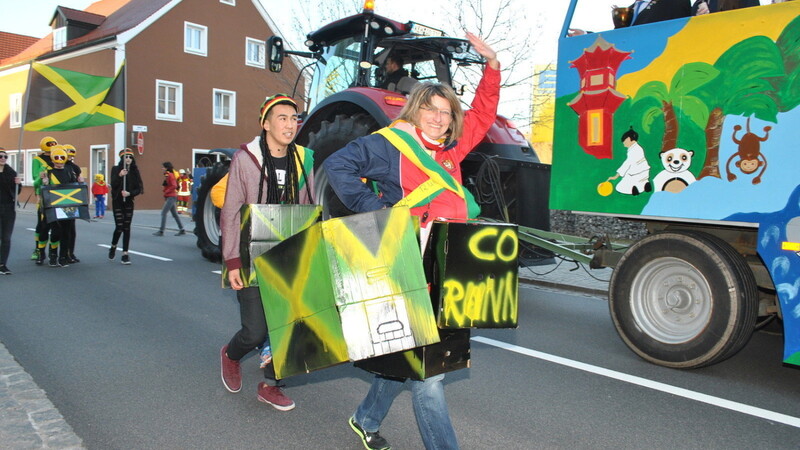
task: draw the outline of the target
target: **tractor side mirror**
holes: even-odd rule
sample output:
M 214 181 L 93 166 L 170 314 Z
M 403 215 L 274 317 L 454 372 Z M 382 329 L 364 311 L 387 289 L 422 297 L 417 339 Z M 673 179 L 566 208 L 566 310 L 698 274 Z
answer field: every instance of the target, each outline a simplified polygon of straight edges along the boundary
M 284 50 L 282 38 L 278 36 L 271 36 L 267 41 L 267 51 L 269 62 L 269 71 L 277 73 L 282 70 L 282 64 L 284 57 Z

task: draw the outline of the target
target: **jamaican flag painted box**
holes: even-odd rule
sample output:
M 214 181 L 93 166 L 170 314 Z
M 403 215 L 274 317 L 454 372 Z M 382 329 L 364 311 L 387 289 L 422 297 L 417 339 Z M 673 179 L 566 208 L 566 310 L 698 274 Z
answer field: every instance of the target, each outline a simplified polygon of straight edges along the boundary
M 89 200 L 88 188 L 85 184 L 69 183 L 70 184 L 46 185 L 41 187 L 41 195 L 46 221 L 49 223 L 61 220 L 82 219 L 88 221 L 90 217 L 88 209 L 88 198 Z
M 518 229 L 514 224 L 471 221 L 437 221 L 433 223 L 426 253 L 426 265 L 431 287 L 431 294 L 438 327 L 442 329 L 475 328 L 516 328 L 518 323 Z
M 255 268 L 267 320 L 276 376 L 282 378 L 319 369 L 350 360 L 355 361 L 439 342 L 439 338 L 422 264 L 420 249 L 408 208 L 391 208 L 317 223 L 276 246 L 255 260 Z
M 256 274 L 253 265 L 254 259 L 287 238 L 307 228 L 319 220 L 321 216 L 321 206 L 315 205 L 277 205 L 249 204 L 242 206 L 240 212 L 241 216 L 240 233 L 240 252 L 242 264 L 240 275 L 245 287 L 258 285 Z M 223 287 L 229 288 L 228 271 L 223 263 L 222 278 Z

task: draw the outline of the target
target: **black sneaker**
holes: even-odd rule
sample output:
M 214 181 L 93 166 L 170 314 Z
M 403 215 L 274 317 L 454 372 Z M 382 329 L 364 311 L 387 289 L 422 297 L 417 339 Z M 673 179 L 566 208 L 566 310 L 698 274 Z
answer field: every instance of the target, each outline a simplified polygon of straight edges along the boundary
M 7 267 L 4 263 L 3 265 L 0 265 L 0 274 L 5 275 L 11 275 L 12 273 Z
M 56 253 L 51 252 L 49 255 L 49 266 L 54 267 L 59 267 L 58 257 Z
M 175 234 L 175 236 L 179 236 L 187 234 L 185 233 L 187 232 L 183 229 L 180 230 L 180 231 Z
M 366 431 L 359 425 L 355 422 L 354 417 L 349 418 L 350 427 L 359 435 L 365 448 L 372 450 L 390 450 L 388 443 L 384 438 L 380 436 L 378 432 L 370 432 Z
M 121 258 L 121 264 L 126 265 L 130 265 L 131 263 L 129 257 L 129 255 L 125 254 L 123 254 Z
M 63 257 L 59 257 L 58 261 L 58 265 L 62 267 L 68 267 L 69 265 L 69 259 L 65 256 L 61 256 Z
M 163 231 L 157 231 L 151 234 L 154 236 L 164 236 Z
M 71 264 L 79 263 L 80 261 L 78 258 L 73 255 L 70 255 L 67 260 L 68 260 L 68 263 Z
M 38 252 L 37 257 L 35 262 L 37 265 L 41 265 L 44 263 L 45 257 L 45 252 L 43 248 L 42 249 L 38 249 Z
M 111 260 L 112 260 L 115 258 L 116 246 L 111 246 L 109 249 L 108 255 L 108 259 Z
M 38 246 L 37 248 L 35 248 L 30 258 L 33 262 L 34 261 L 38 260 L 39 252 Z

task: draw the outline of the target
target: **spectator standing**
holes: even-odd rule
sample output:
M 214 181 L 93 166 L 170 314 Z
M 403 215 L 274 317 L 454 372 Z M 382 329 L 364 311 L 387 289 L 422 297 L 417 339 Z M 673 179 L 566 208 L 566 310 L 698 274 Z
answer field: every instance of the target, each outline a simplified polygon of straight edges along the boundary
M 109 192 L 108 184 L 105 181 L 104 174 L 96 174 L 94 183 L 92 185 L 92 193 L 95 198 L 95 207 L 96 213 L 94 218 L 104 218 L 106 207 L 106 196 Z
M 159 230 L 153 233 L 154 236 L 163 236 L 166 223 L 167 212 L 171 213 L 178 226 L 179 230 L 175 235 L 178 236 L 186 234 L 184 227 L 178 214 L 176 205 L 177 199 L 177 181 L 174 168 L 171 162 L 163 162 L 162 164 L 164 171 L 164 179 L 162 183 L 163 193 L 165 201 L 161 213 L 161 222 Z
M 186 170 L 181 168 L 179 171 L 179 177 L 177 181 L 178 186 L 177 191 L 177 208 L 179 213 L 184 214 L 188 214 L 188 204 L 191 199 L 191 192 L 193 183 Z
M 17 175 L 16 171 L 8 164 L 8 155 L 4 148 L 0 147 L 0 274 L 5 275 L 11 275 L 12 273 L 7 266 L 7 261 L 10 253 L 11 239 L 15 222 L 16 214 L 16 204 L 18 189 L 21 183 L 21 179 Z

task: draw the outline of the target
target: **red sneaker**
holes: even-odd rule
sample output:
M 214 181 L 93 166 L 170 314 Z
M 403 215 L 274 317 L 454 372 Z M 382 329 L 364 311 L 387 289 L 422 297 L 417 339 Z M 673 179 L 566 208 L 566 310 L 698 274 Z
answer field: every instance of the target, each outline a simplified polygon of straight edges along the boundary
M 274 386 L 268 386 L 265 382 L 261 382 L 258 386 L 258 400 L 269 404 L 281 411 L 288 411 L 295 408 L 295 403 L 283 393 L 280 387 Z
M 232 393 L 238 393 L 241 389 L 242 385 L 241 370 L 239 361 L 235 361 L 229 358 L 226 353 L 228 346 L 227 344 L 220 349 L 221 371 L 221 377 L 223 384 L 228 391 Z

